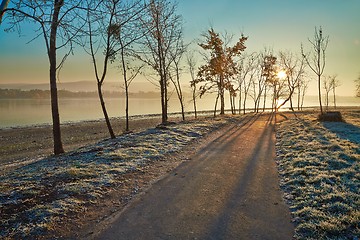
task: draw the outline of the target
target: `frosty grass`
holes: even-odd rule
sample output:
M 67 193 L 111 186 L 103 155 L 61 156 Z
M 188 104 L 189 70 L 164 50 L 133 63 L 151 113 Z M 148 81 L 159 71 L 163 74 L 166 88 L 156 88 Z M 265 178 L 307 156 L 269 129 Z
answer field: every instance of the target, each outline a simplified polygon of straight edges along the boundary
M 292 118 L 277 125 L 277 159 L 282 188 L 285 192 L 285 198 L 288 202 L 296 225 L 295 234 L 296 239 L 345 239 L 358 240 L 360 235 L 360 111 L 343 113 L 346 123 L 336 123 L 330 122 L 320 123 L 315 120 L 316 114 L 300 115 L 298 119 Z
M 217 121 L 209 120 L 173 125 L 165 129 L 150 129 L 146 131 L 121 136 L 114 140 L 105 140 L 95 145 L 89 145 L 56 158 L 49 157 L 0 176 L 0 238 L 19 239 L 34 239 L 51 230 L 52 226 L 68 215 L 81 213 L 91 204 L 95 204 L 113 188 L 120 184 L 118 176 L 138 169 L 154 161 L 160 160 L 166 154 L 178 151 L 191 141 L 225 124 L 226 120 Z M 360 111 L 346 112 L 344 116 L 347 123 L 318 123 L 315 119 L 316 115 L 300 115 L 299 119 L 290 119 L 277 125 L 277 141 L 276 146 L 278 166 L 281 178 L 280 182 L 291 210 L 296 227 L 295 238 L 300 239 L 359 239 L 360 207 L 360 168 L 359 164 L 360 154 Z
M 93 145 L 86 146 L 58 157 L 49 157 L 7 173 L 0 176 L 0 238 L 19 239 L 33 239 L 47 232 L 64 217 L 68 215 L 81 213 L 91 204 L 95 204 L 112 188 L 120 184 L 118 176 L 125 173 L 137 170 L 153 161 L 161 160 L 164 155 L 173 153 L 178 151 L 191 141 L 200 137 L 218 128 L 228 121 L 224 120 L 202 120 L 168 126 L 166 130 L 156 128 L 137 133 L 120 136 L 113 140 L 105 140 Z

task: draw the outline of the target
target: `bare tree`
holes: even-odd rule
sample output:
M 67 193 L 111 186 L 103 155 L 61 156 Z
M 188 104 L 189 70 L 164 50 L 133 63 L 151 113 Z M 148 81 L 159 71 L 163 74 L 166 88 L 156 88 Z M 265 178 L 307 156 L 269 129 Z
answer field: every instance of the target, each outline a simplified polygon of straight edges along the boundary
M 168 99 L 169 101 L 168 91 L 170 68 L 172 61 L 171 55 L 172 49 L 177 47 L 177 42 L 179 36 L 183 34 L 182 29 L 183 22 L 181 16 L 177 14 L 177 4 L 166 0 L 150 0 L 147 10 L 147 14 L 143 18 L 143 31 L 147 33 L 138 47 L 139 52 L 135 56 L 142 61 L 156 72 L 159 77 L 160 91 L 162 115 L 162 124 L 166 124 L 168 120 Z
M 267 96 L 267 88 L 269 84 L 269 82 L 267 82 L 268 78 L 265 73 L 266 69 L 266 64 L 268 64 L 267 61 L 269 56 L 273 56 L 272 50 L 270 49 L 265 48 L 262 52 L 256 55 L 256 60 L 255 67 L 252 73 L 251 90 L 249 96 L 253 99 L 254 103 L 254 110 L 255 112 L 259 112 L 260 108 L 261 97 L 263 96 L 263 112 L 265 109 L 265 104 Z
M 331 76 L 323 76 L 323 87 L 325 91 L 325 102 L 326 110 L 328 110 L 329 104 L 329 95 L 332 89 L 331 82 Z
M 323 114 L 323 111 L 321 97 L 321 77 L 325 69 L 326 57 L 325 53 L 328 45 L 329 40 L 329 36 L 324 36 L 323 34 L 322 27 L 318 27 L 320 28 L 318 30 L 315 26 L 315 30 L 314 39 L 312 40 L 308 39 L 311 44 L 313 49 L 311 53 L 309 54 L 305 54 L 302 46 L 301 48 L 302 54 L 307 64 L 313 72 L 317 75 L 318 79 L 318 92 L 319 102 L 321 114 Z
M 297 91 L 298 96 L 297 103 L 297 109 L 302 111 L 304 102 L 305 97 L 309 84 L 309 80 L 306 80 L 305 76 L 298 82 Z
M 113 36 L 118 30 L 114 24 L 116 21 L 116 16 L 118 9 L 118 0 L 111 0 L 109 1 L 103 1 L 98 6 L 97 11 L 88 10 L 87 18 L 88 30 L 88 41 L 84 45 L 86 50 L 90 55 L 92 60 L 94 72 L 97 83 L 97 87 L 99 99 L 109 133 L 111 138 L 115 138 L 115 136 L 108 114 L 102 90 L 102 87 L 106 78 L 110 61 L 116 55 L 115 46 L 116 42 L 113 38 Z M 95 4 L 95 1 L 88 0 L 88 6 Z M 97 60 L 101 59 L 102 65 L 101 67 Z M 99 49 L 102 52 L 99 54 Z
M 180 80 L 181 68 L 180 66 L 183 56 L 187 49 L 187 45 L 183 43 L 183 35 L 179 34 L 177 39 L 174 48 L 170 49 L 170 56 L 172 60 L 172 64 L 173 74 L 169 75 L 170 79 L 174 86 L 178 97 L 181 108 L 182 118 L 183 121 L 185 121 L 185 114 L 184 97 L 182 89 Z
M 138 41 L 143 38 L 146 33 L 138 30 L 142 28 L 141 18 L 143 17 L 143 13 L 147 5 L 143 5 L 141 0 L 137 0 L 132 2 L 122 4 L 122 7 L 125 11 L 118 12 L 116 16 L 116 22 L 112 25 L 115 30 L 112 35 L 117 42 L 114 47 L 118 48 L 113 50 L 118 53 L 120 60 L 120 67 L 122 71 L 122 75 L 124 84 L 125 96 L 125 116 L 126 120 L 125 127 L 125 132 L 130 132 L 129 121 L 129 89 L 131 84 L 141 71 L 144 66 L 143 64 L 138 65 L 134 63 L 134 52 L 133 47 L 136 43 Z M 115 53 L 112 57 L 113 62 L 117 56 Z
M 193 103 L 194 111 L 195 118 L 197 118 L 197 107 L 196 103 L 197 95 L 198 95 L 196 89 L 197 85 L 196 84 L 196 62 L 193 52 L 188 52 L 187 56 L 187 64 L 188 68 L 191 78 L 190 84 L 192 89 L 192 99 Z
M 325 98 L 326 110 L 328 110 L 329 104 L 329 97 L 331 90 L 333 94 L 334 107 L 336 110 L 336 89 L 339 85 L 340 87 L 340 82 L 337 78 L 337 74 L 333 74 L 335 75 L 327 75 L 323 77 L 323 85 L 326 95 L 325 93 Z
M 255 53 L 253 53 L 249 55 L 244 55 L 243 57 L 238 64 L 239 68 L 237 76 L 238 80 L 239 102 L 239 114 L 241 110 L 241 105 L 243 108 L 243 114 L 247 113 L 246 112 L 246 105 L 247 99 L 251 85 L 253 84 L 258 70 L 257 64 L 258 62 L 258 55 Z M 242 92 L 244 93 L 243 103 L 242 100 Z
M 87 29 L 88 41 L 84 42 L 85 49 L 91 57 L 93 65 L 95 77 L 97 82 L 97 88 L 101 106 L 109 133 L 111 138 L 115 138 L 115 136 L 108 114 L 102 90 L 108 71 L 109 65 L 115 61 L 117 54 L 120 53 L 124 76 L 126 79 L 125 89 L 128 90 L 129 85 L 137 73 L 129 79 L 126 78 L 127 76 L 125 61 L 125 49 L 131 42 L 125 42 L 125 38 L 123 35 L 127 25 L 131 23 L 135 19 L 136 21 L 138 15 L 144 9 L 140 3 L 142 1 L 126 2 L 126 3 L 120 0 L 108 0 L 104 1 L 88 0 L 87 2 L 88 6 L 97 5 L 95 10 L 88 9 L 87 19 L 88 31 Z M 137 34 L 133 41 L 140 38 Z M 128 122 L 127 120 L 126 131 L 128 131 Z M 131 34 L 130 32 L 126 32 L 127 34 Z
M 331 78 L 331 82 L 333 93 L 333 99 L 334 107 L 336 110 L 337 105 L 336 107 L 336 88 L 340 86 L 341 84 L 339 79 L 337 79 L 337 74 L 336 74 Z
M 141 70 L 144 66 L 143 65 L 137 66 L 133 65 L 135 64 L 130 64 L 126 61 L 126 57 L 125 50 L 123 47 L 124 46 L 122 42 L 122 40 L 119 40 L 120 44 L 122 47 L 120 52 L 121 64 L 122 71 L 123 75 L 124 86 L 125 94 L 125 116 L 126 120 L 125 127 L 125 132 L 130 132 L 129 115 L 129 89 L 131 84 L 136 77 L 140 74 Z
M 280 65 L 286 76 L 284 76 L 287 81 L 288 93 L 289 93 L 285 100 L 277 107 L 280 108 L 284 105 L 289 101 L 291 110 L 294 111 L 292 98 L 295 91 L 299 85 L 300 82 L 304 76 L 305 72 L 305 63 L 304 58 L 300 58 L 288 51 L 286 52 L 281 52 L 279 53 L 279 57 Z
M 0 12 L 1 17 L 7 12 L 11 13 L 3 17 L 10 26 L 7 30 L 17 29 L 21 29 L 20 27 L 23 22 L 29 22 L 34 23 L 39 27 L 35 32 L 36 36 L 32 39 L 43 38 L 47 52 L 49 63 L 49 71 L 51 102 L 51 107 L 53 131 L 54 150 L 54 154 L 60 154 L 64 152 L 61 138 L 60 121 L 57 88 L 57 80 L 59 72 L 68 56 L 73 52 L 73 44 L 85 23 L 80 16 L 83 10 L 83 1 L 77 0 L 66 2 L 64 0 L 44 1 L 18 0 L 12 2 L 13 8 L 6 8 L 8 1 L 2 2 L 1 6 L 4 10 Z M 57 54 L 61 49 L 64 53 L 60 59 Z M 75 23 L 72 19 L 78 19 Z
M 125 117 L 126 121 L 125 126 L 125 132 L 128 133 L 130 132 L 129 113 L 129 89 L 131 84 L 136 77 L 140 74 L 141 70 L 143 67 L 143 65 L 139 66 L 130 65 L 126 63 L 124 55 L 122 55 L 123 53 L 121 55 L 121 66 L 123 70 L 123 77 L 125 93 Z

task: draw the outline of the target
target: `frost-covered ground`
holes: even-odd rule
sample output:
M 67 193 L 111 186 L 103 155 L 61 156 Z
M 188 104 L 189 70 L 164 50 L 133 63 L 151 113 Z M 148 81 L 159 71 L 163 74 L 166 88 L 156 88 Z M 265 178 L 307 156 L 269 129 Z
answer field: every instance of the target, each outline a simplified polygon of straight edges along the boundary
M 311 114 L 299 115 L 299 119 L 295 119 L 291 114 L 289 119 L 277 124 L 277 160 L 280 173 L 281 185 L 285 193 L 285 198 L 289 202 L 294 221 L 296 225 L 296 239 L 346 239 L 359 240 L 360 234 L 360 110 L 342 113 L 347 123 L 336 123 L 330 122 L 320 123 L 315 120 L 315 113 Z
M 121 136 L 113 140 L 105 140 L 94 145 L 86 146 L 58 157 L 49 157 L 6 173 L 0 176 L 0 239 L 34 239 L 51 230 L 54 225 L 61 222 L 61 219 L 84 212 L 89 205 L 95 204 L 113 188 L 121 184 L 119 176 L 129 172 L 136 171 L 143 166 L 162 159 L 164 155 L 175 153 L 192 141 L 218 128 L 226 123 L 227 119 L 217 120 L 210 120 L 193 121 L 168 126 L 164 128 L 154 128 L 141 132 Z

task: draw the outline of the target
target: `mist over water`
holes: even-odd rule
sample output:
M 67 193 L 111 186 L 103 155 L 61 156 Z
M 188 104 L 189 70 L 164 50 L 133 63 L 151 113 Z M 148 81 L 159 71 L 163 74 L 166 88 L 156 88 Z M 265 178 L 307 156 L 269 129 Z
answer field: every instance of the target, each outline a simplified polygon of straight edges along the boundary
M 25 126 L 51 123 L 51 113 L 50 100 L 42 99 L 37 100 L 33 99 L 0 99 L 0 128 L 4 128 L 20 126 Z M 100 107 L 99 100 L 95 98 L 89 99 L 59 99 L 59 105 L 61 122 L 75 122 L 87 120 L 92 120 L 103 119 L 103 114 Z M 160 99 L 152 98 L 148 99 L 140 98 L 131 98 L 129 102 L 129 112 L 131 116 L 137 115 L 160 114 L 161 110 Z M 110 117 L 121 117 L 125 116 L 125 99 L 120 98 L 114 99 L 107 99 L 106 104 L 108 111 Z M 215 96 L 206 96 L 198 100 L 197 107 L 198 111 L 214 110 Z M 360 106 L 360 98 L 350 97 L 337 97 L 337 106 Z M 169 113 L 180 112 L 180 106 L 177 99 L 174 97 L 169 100 Z M 305 98 L 304 107 L 318 106 L 318 100 L 316 96 L 310 96 Z M 189 99 L 185 99 L 185 111 L 193 111 L 193 104 Z M 253 108 L 254 106 L 252 99 L 249 99 L 246 105 L 247 108 Z M 225 98 L 227 110 L 229 107 L 228 98 Z M 267 101 L 267 107 L 270 107 L 270 101 Z M 288 108 L 290 104 L 286 104 L 283 108 Z M 333 106 L 332 99 L 329 106 Z M 297 107 L 296 100 L 293 105 Z M 238 109 L 238 102 L 235 107 Z

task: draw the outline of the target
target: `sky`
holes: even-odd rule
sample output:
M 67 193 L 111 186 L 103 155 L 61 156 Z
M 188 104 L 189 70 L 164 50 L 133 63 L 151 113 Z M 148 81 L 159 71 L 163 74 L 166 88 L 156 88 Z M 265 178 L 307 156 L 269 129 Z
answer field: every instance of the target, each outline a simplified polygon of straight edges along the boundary
M 228 32 L 240 38 L 241 33 L 249 37 L 246 43 L 248 52 L 260 51 L 265 48 L 272 48 L 275 53 L 281 50 L 288 50 L 300 54 L 300 47 L 303 43 L 305 51 L 311 49 L 308 39 L 313 37 L 315 26 L 322 26 L 324 34 L 329 36 L 329 43 L 327 51 L 325 74 L 337 74 L 341 84 L 337 91 L 339 95 L 354 96 L 355 86 L 354 80 L 360 76 L 360 0 L 226 0 L 178 0 L 178 13 L 182 15 L 184 20 L 184 35 L 186 41 L 196 41 L 201 40 L 201 34 L 211 27 L 221 33 Z M 0 27 L 0 83 L 45 83 L 49 81 L 48 72 L 49 65 L 42 39 L 28 43 L 34 36 L 34 25 L 24 24 L 21 38 L 16 32 L 5 33 L 6 20 Z M 94 76 L 89 56 L 84 54 L 79 46 L 74 56 L 70 56 L 60 74 L 60 81 L 67 82 L 75 81 L 94 80 Z M 308 94 L 316 94 L 316 86 L 315 75 L 310 72 L 309 76 L 312 80 Z M 108 81 L 116 81 L 119 77 L 114 67 L 110 72 Z

